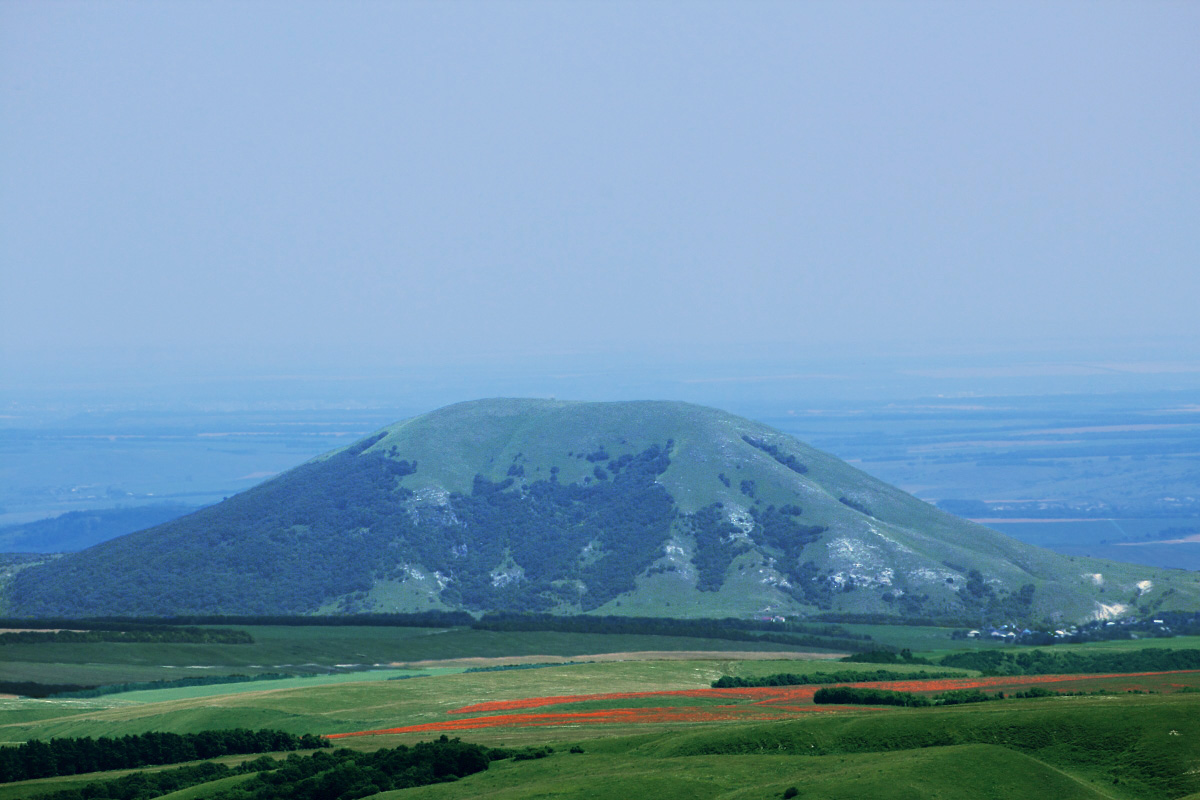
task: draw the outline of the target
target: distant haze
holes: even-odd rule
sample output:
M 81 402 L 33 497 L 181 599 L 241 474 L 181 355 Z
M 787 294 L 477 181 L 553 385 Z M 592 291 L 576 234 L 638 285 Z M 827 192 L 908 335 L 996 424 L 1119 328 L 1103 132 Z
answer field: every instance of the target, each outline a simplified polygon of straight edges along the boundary
M 138 379 L 228 372 L 266 374 L 307 366 L 393 369 L 463 357 L 569 361 L 578 353 L 663 353 L 658 364 L 732 348 L 799 361 L 837 353 L 997 350 L 1053 343 L 1159 342 L 1157 361 L 1200 335 L 1195 305 L 1200 293 L 1200 102 L 1200 5 L 1193 3 L 431 3 L 50 3 L 25 1 L 0 4 L 0 368 L 0 389 L 29 388 L 47 370 L 58 387 L 110 369 L 150 369 Z M 499 393 L 505 386 L 478 380 L 467 397 Z

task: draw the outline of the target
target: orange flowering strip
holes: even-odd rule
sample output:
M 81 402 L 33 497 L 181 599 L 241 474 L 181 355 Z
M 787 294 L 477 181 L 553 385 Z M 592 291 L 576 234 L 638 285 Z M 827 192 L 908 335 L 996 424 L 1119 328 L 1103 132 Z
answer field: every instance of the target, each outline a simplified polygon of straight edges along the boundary
M 689 723 L 731 721 L 769 721 L 792 718 L 799 714 L 847 712 L 844 706 L 813 706 L 811 697 L 825 685 L 801 685 L 797 686 L 757 687 L 640 692 L 622 692 L 538 697 L 484 702 L 453 709 L 448 714 L 481 714 L 485 715 L 376 730 L 326 735 L 331 739 L 386 734 L 439 732 L 500 727 L 577 725 L 615 723 Z M 939 693 L 963 689 L 1014 689 L 1048 683 L 1087 684 L 1097 681 L 1174 676 L 1200 677 L 1200 671 L 1171 671 L 1163 672 L 1014 676 L 829 684 L 835 685 L 920 693 Z M 732 705 L 619 708 L 557 713 L 501 713 L 577 703 L 642 699 L 651 697 L 666 700 L 673 698 L 730 699 Z M 1184 688 L 1189 685 L 1158 680 L 1153 682 L 1160 688 Z M 1130 684 L 1121 690 L 1145 691 L 1141 684 Z M 868 709 L 856 707 L 858 713 Z
M 521 710 L 564 704 L 659 697 L 682 697 L 743 699 L 758 704 L 781 702 L 810 701 L 815 692 L 825 685 L 808 684 L 795 686 L 757 687 L 639 692 L 625 692 L 537 697 L 483 702 L 449 710 L 449 714 L 475 714 Z M 833 685 L 924 693 L 937 693 L 961 689 L 1022 687 L 1046 683 L 1066 682 L 1179 674 L 1179 672 L 1149 672 L 1143 673 L 1085 674 L 1018 676 L 974 677 L 951 679 L 873 682 L 847 682 Z
M 689 707 L 677 707 L 614 709 L 585 712 L 549 714 L 515 714 L 442 721 L 387 729 L 326 735 L 330 739 L 386 734 L 450 731 L 513 726 L 536 726 L 611 723 L 637 724 L 642 723 L 673 723 L 731 721 L 771 721 L 787 718 L 788 715 L 765 712 L 750 706 L 718 706 L 705 708 Z M 811 707 L 802 710 L 808 714 L 827 710 Z

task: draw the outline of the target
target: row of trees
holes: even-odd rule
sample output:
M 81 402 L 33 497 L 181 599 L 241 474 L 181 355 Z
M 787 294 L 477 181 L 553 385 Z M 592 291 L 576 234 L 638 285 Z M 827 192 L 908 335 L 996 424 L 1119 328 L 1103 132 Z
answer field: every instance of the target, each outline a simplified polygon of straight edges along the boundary
M 957 653 L 942 657 L 938 663 L 943 666 L 977 670 L 986 675 L 1028 675 L 1077 673 L 1088 674 L 1145 672 L 1200 669 L 1200 649 L 1177 650 L 1164 648 L 1148 648 L 1134 651 L 1074 652 L 1033 650 L 1016 653 L 994 650 Z
M 742 439 L 748 444 L 770 455 L 779 463 L 798 474 L 805 474 L 809 469 L 792 454 L 784 453 L 780 448 L 765 441 L 745 434 Z
M 330 747 L 328 740 L 308 734 L 300 736 L 276 730 L 229 729 L 204 731 L 196 734 L 181 734 L 153 732 L 116 738 L 56 738 L 48 741 L 32 740 L 16 747 L 0 747 L 0 783 L 75 774 L 195 761 L 233 754 L 246 754 Z
M 456 780 L 467 775 L 486 770 L 491 761 L 521 754 L 469 744 L 442 736 L 438 741 L 361 753 L 348 750 L 322 751 L 306 756 L 293 754 L 281 761 L 265 756 L 231 768 L 224 764 L 206 762 L 198 765 L 154 772 L 138 772 L 118 778 L 91 782 L 81 787 L 40 795 L 41 800 L 146 800 L 232 776 L 256 773 L 234 786 L 204 793 L 205 797 L 224 800 L 353 800 L 386 791 Z
M 514 756 L 510 751 L 485 747 L 442 736 L 439 740 L 364 753 L 347 750 L 317 753 L 307 758 L 289 758 L 278 770 L 260 772 L 249 781 L 213 795 L 214 800 L 354 800 L 384 792 L 455 780 L 487 769 L 491 761 Z
M 910 680 L 932 680 L 959 677 L 963 674 L 956 672 L 934 671 L 899 672 L 883 669 L 871 671 L 852 671 L 848 670 L 826 673 L 800 674 L 782 673 L 748 678 L 731 676 L 723 676 L 711 684 L 713 688 L 742 688 L 799 685 L 819 685 L 841 683 L 876 682 Z
M 776 633 L 801 633 L 869 642 L 871 635 L 854 633 L 838 625 L 790 621 L 780 622 L 769 620 L 742 619 L 731 617 L 678 619 L 674 618 L 603 615 L 577 615 L 571 616 L 509 612 L 490 612 L 470 624 L 476 629 L 502 631 L 559 631 L 589 633 L 637 633 L 641 634 L 695 636 L 705 638 L 720 638 L 732 631 L 754 631 Z
M 0 633 L 0 645 L 59 643 L 187 643 L 210 644 L 251 644 L 255 641 L 247 631 L 192 627 L 156 626 L 152 627 L 140 627 L 124 630 L 97 629 L 93 630 L 56 630 L 38 631 L 28 630 Z

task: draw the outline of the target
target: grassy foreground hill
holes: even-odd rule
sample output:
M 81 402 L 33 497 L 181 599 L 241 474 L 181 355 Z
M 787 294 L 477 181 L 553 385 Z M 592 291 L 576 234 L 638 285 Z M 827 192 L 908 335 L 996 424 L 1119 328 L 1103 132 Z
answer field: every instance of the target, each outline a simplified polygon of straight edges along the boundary
M 351 680 L 211 693 L 185 689 L 114 694 L 83 701 L 0 699 L 0 736 L 9 745 L 32 739 L 137 735 L 148 731 L 186 733 L 234 728 L 264 728 L 333 736 L 335 746 L 367 752 L 437 738 L 440 731 L 488 746 L 537 748 L 545 757 L 507 760 L 460 780 L 382 797 L 473 798 L 579 797 L 599 800 L 651 794 L 666 798 L 946 798 L 1108 798 L 1112 800 L 1177 800 L 1200 792 L 1200 695 L 1195 691 L 1200 673 L 1041 676 L 1044 686 L 1069 693 L 1023 699 L 1013 692 L 1029 677 L 961 677 L 953 681 L 1007 690 L 1008 697 L 978 703 L 918 708 L 813 705 L 812 687 L 717 690 L 708 684 L 717 675 L 765 676 L 784 671 L 870 670 L 872 666 L 789 659 L 785 661 L 694 656 L 677 662 L 625 653 L 621 660 L 481 672 L 437 669 L 418 679 L 391 681 L 389 672 L 361 672 Z M 0 784 L 0 798 L 26 798 L 118 776 L 111 773 Z M 913 692 L 942 692 L 942 682 L 916 678 Z M 218 796 L 229 784 L 208 784 L 187 797 Z M 368 786 L 363 792 L 322 796 L 379 796 Z
M 401 422 L 197 513 L 17 572 L 3 589 L 7 614 L 33 616 L 308 613 L 444 609 L 585 612 L 676 617 L 839 612 L 1009 620 L 1084 618 L 1200 607 L 1200 578 L 1191 573 L 1056 555 L 950 515 L 765 425 L 709 408 L 674 402 L 594 403 L 498 399 L 457 404 Z

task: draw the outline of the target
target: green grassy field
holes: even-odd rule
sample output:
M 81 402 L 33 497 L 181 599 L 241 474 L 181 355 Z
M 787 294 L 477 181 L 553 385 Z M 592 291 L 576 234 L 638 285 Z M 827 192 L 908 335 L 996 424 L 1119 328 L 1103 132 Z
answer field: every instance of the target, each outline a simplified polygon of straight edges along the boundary
M 138 769 L 127 769 L 58 777 L 9 783 L 0 783 L 0 800 L 17 800 L 51 792 L 84 787 L 89 783 L 105 781 L 123 777 L 138 772 L 153 772 L 173 769 L 182 765 L 149 766 Z M 224 764 L 231 767 L 258 757 L 257 755 L 246 755 L 225 756 L 211 759 L 211 762 Z M 205 784 L 211 790 L 243 780 L 248 776 L 239 775 Z M 183 794 L 194 789 L 187 789 L 164 796 L 180 799 L 191 795 Z M 287 753 L 274 753 L 270 756 L 277 758 L 286 758 Z M 193 787 L 197 790 L 202 787 Z
M 554 742 L 555 752 L 544 760 L 496 762 L 488 771 L 455 782 L 388 793 L 386 798 L 594 798 L 600 800 L 646 795 L 667 798 L 779 798 L 788 787 L 797 786 L 801 798 L 1109 798 L 1122 800 L 1183 798 L 1200 790 L 1200 695 L 1077 698 L 1010 702 L 974 708 L 899 709 L 885 712 L 854 710 L 842 714 L 765 724 L 661 726 L 633 736 L 622 730 L 548 729 L 523 732 L 524 743 Z M 70 777 L 0 786 L 0 800 L 33 797 L 43 791 L 82 785 L 89 779 Z M 467 740 L 502 745 L 523 743 L 510 732 L 479 731 Z M 224 779 L 220 786 L 196 787 L 176 796 L 200 798 L 240 778 Z M 393 745 L 395 737 L 379 737 L 374 746 Z M 578 745 L 584 753 L 569 753 L 570 745 Z
M 599 653 L 646 651 L 740 651 L 750 649 L 769 652 L 797 651 L 794 646 L 687 637 L 546 632 L 496 632 L 462 628 L 237 626 L 253 635 L 254 644 L 73 644 L 61 643 L 11 644 L 0 647 L 0 681 L 36 681 L 46 683 L 106 684 L 228 674 L 258 674 L 267 672 L 316 673 L 435 660 L 537 656 L 573 657 Z
M 90 699 L 0 700 L 0 741 L 23 741 L 32 737 L 120 735 L 155 730 L 182 733 L 206 728 L 271 727 L 298 733 L 336 733 L 393 727 L 442 720 L 447 709 L 480 702 L 538 696 L 653 691 L 706 688 L 722 674 L 752 676 L 835 668 L 827 661 L 801 661 L 731 660 L 610 661 L 537 669 L 471 673 L 435 670 L 446 674 L 396 681 L 385 680 L 386 672 L 342 676 L 359 680 L 296 687 L 276 686 L 290 681 L 169 689 L 111 695 Z M 876 666 L 839 664 L 835 666 L 871 670 Z
M 673 798 L 779 798 L 789 786 L 797 786 L 801 798 L 1158 798 L 1181 798 L 1200 789 L 1200 748 L 1200 698 L 1133 697 L 1077 699 L 1070 703 L 1033 701 L 1014 702 L 1002 708 L 951 708 L 851 714 L 758 725 L 700 726 L 648 735 L 576 739 L 584 754 L 571 754 L 563 741 L 550 758 L 529 762 L 500 762 L 484 773 L 457 782 L 387 794 L 388 798 L 489 798 L 559 797 L 607 799 L 642 796 Z M 472 740 L 495 741 L 481 731 Z
M 454 710 L 474 704 L 583 695 L 553 707 L 528 706 L 526 710 L 600 714 L 627 708 L 635 716 L 577 722 L 542 722 L 449 732 L 468 741 L 511 747 L 551 744 L 556 752 L 544 759 L 495 762 L 488 771 L 448 783 L 388 793 L 388 798 L 628 798 L 779 798 L 793 785 L 799 798 L 1109 798 L 1113 800 L 1180 800 L 1200 790 L 1200 672 L 1133 680 L 1091 677 L 1078 684 L 1045 684 L 1052 689 L 1107 689 L 1112 694 L 999 701 L 968 706 L 920 708 L 811 707 L 811 701 L 782 701 L 760 708 L 754 696 L 687 695 L 646 697 L 643 693 L 705 690 L 721 675 L 752 677 L 784 672 L 874 671 L 879 665 L 741 655 L 636 655 L 643 641 L 657 650 L 743 648 L 745 643 L 677 638 L 374 628 L 253 628 L 258 658 L 233 646 L 100 645 L 94 665 L 87 662 L 88 646 L 31 646 L 22 655 L 28 670 L 66 653 L 76 660 L 58 668 L 123 668 L 121 657 L 165 670 L 174 677 L 200 647 L 220 669 L 302 663 L 311 667 L 424 659 L 391 657 L 400 652 L 434 658 L 508 655 L 498 661 L 529 661 L 532 655 L 630 652 L 609 660 L 503 671 L 464 672 L 466 662 L 417 670 L 394 669 L 324 675 L 278 681 L 131 692 L 77 700 L 0 699 L 0 744 L 67 736 L 111 736 L 155 730 L 185 733 L 227 727 L 277 728 L 296 733 L 334 734 L 421 725 L 465 718 Z M 882 640 L 942 653 L 941 629 L 858 627 Z M 0 800 L 17 800 L 63 788 L 80 788 L 97 776 L 72 776 L 0 786 Z M 368 751 L 437 737 L 431 731 L 337 739 L 336 746 Z M 1128 649 L 1200 646 L 1200 640 L 1182 638 L 1084 644 L 1070 649 Z M 703 713 L 734 708 L 792 715 L 772 721 L 702 720 Z M 238 776 L 168 795 L 176 800 L 198 800 L 247 777 Z M 942 668 L 889 664 L 888 669 L 903 673 Z M 696 716 L 654 716 L 659 710 L 675 706 Z M 636 692 L 634 697 L 611 699 L 588 695 Z M 1160 694 L 1125 694 L 1135 685 Z M 407 673 L 424 677 L 387 680 Z
M 484 773 L 457 782 L 382 794 L 380 799 L 448 800 L 452 798 L 485 797 L 503 800 L 534 797 L 609 800 L 634 797 L 652 797 L 665 800 L 780 798 L 790 786 L 801 790 L 797 797 L 854 800 L 865 798 L 1022 798 L 1053 797 L 1068 800 L 1110 797 L 1034 759 L 998 746 L 970 745 L 928 751 L 856 755 L 827 759 L 805 759 L 775 755 L 651 758 L 608 755 L 560 755 L 534 762 L 501 762 Z

